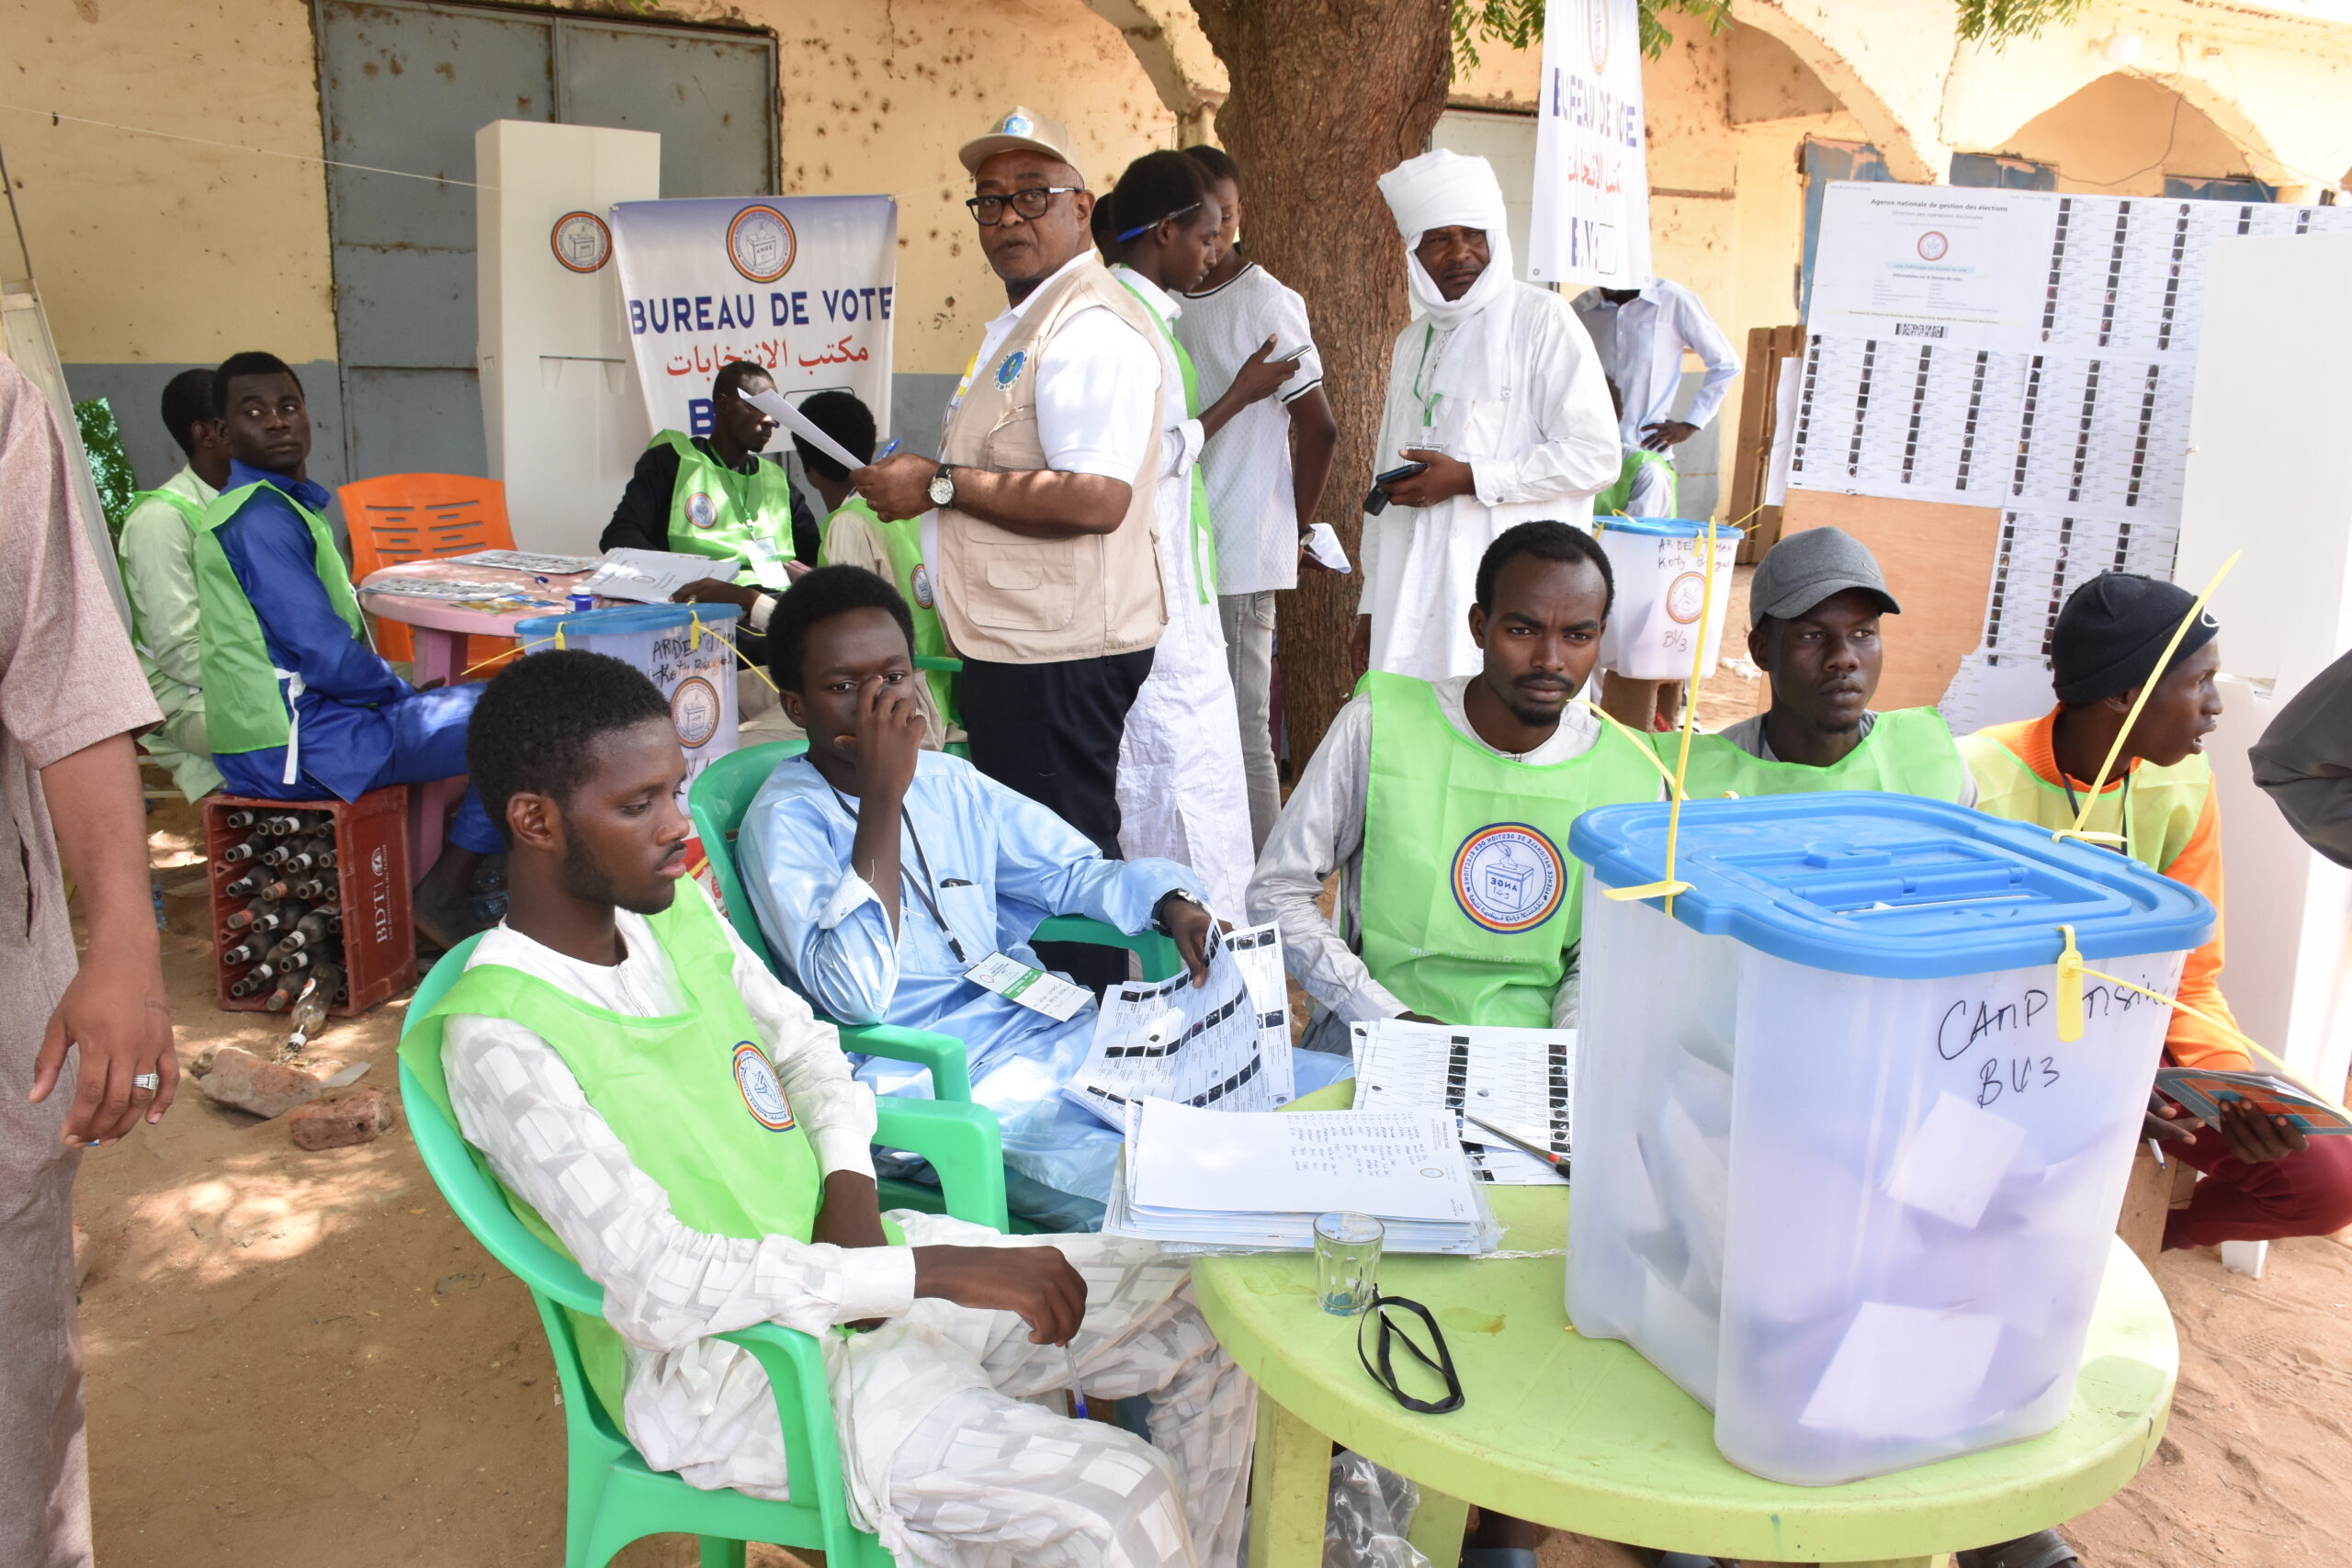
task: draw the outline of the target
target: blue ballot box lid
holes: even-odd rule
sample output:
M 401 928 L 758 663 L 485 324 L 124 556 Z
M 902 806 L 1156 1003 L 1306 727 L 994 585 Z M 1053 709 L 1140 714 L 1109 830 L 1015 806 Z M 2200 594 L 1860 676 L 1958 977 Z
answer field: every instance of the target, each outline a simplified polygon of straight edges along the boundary
M 1601 530 L 1665 537 L 1691 538 L 1704 536 L 1708 526 L 1707 522 L 1680 519 L 1637 517 L 1611 514 L 1597 518 L 1598 527 Z M 1727 542 L 1736 545 L 1744 537 L 1744 530 L 1736 526 L 1717 525 L 1714 531 L 1719 547 Z
M 604 635 L 653 633 L 688 627 L 697 616 L 707 630 L 732 637 L 741 610 L 730 604 L 636 604 L 532 617 L 517 622 L 514 630 L 528 652 L 551 647 L 560 627 L 566 640 Z
M 2058 926 L 2070 925 L 2086 959 L 2184 951 L 2204 942 L 2215 926 L 2214 909 L 2198 892 L 2114 852 L 1947 803 L 1881 792 L 1838 792 L 1685 803 L 1674 874 L 1691 889 L 1674 897 L 1672 917 L 1701 933 L 1727 936 L 1783 959 L 1830 972 L 1895 979 L 1935 978 L 2000 971 L 2054 962 L 2064 948 Z M 1606 807 L 1584 813 L 1572 827 L 1569 847 L 1603 887 L 1626 887 L 1657 882 L 1665 876 L 1669 807 L 1654 803 Z

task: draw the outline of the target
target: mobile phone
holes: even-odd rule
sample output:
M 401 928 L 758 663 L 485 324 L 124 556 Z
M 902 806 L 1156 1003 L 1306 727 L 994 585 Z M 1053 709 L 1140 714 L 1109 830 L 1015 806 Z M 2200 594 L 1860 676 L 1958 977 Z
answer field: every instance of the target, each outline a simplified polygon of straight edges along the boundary
M 1298 347 L 1287 353 L 1275 356 L 1275 362 L 1295 362 L 1302 358 L 1312 345 L 1308 344 L 1303 344 Z
M 1420 462 L 1409 462 L 1375 476 L 1375 482 L 1368 492 L 1363 506 L 1364 514 L 1376 516 L 1385 513 L 1392 499 L 1386 488 L 1390 484 L 1426 471 L 1428 465 Z

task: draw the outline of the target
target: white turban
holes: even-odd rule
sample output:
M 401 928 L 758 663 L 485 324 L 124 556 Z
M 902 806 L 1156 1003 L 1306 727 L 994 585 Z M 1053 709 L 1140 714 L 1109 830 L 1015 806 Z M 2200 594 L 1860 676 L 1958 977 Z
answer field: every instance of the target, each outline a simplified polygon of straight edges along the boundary
M 1407 248 L 1409 284 L 1416 304 L 1442 325 L 1453 326 L 1493 301 L 1509 287 L 1513 268 L 1503 194 L 1489 161 L 1440 148 L 1407 161 L 1378 178 L 1378 186 L 1391 209 Z M 1487 268 L 1460 300 L 1447 301 L 1412 252 L 1428 230 L 1457 226 L 1485 231 L 1490 259 Z

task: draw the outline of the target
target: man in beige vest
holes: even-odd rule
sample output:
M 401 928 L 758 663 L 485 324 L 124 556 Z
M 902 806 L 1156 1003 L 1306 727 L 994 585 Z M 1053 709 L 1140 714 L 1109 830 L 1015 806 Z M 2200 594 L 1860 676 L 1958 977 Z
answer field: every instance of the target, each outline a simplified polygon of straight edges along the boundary
M 1114 786 L 1125 716 L 1148 674 L 1167 618 L 1154 516 L 1163 396 L 1160 364 L 1146 307 L 1114 279 L 1092 248 L 1088 228 L 1093 204 L 1065 126 L 1019 107 L 960 150 L 977 193 L 969 201 L 984 254 L 1005 285 L 1011 307 L 990 322 L 947 411 L 939 461 L 903 453 L 854 472 L 851 481 L 885 521 L 938 512 L 924 544 L 938 582 L 940 619 L 965 666 L 959 695 L 973 762 L 985 774 L 1046 806 L 1115 859 L 1121 821 Z

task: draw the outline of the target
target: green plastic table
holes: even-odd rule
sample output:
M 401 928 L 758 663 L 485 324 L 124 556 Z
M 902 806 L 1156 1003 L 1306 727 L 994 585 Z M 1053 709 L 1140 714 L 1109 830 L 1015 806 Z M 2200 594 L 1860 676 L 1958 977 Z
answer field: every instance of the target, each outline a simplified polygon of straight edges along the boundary
M 1310 1254 L 1263 1254 L 1198 1258 L 1192 1272 L 1197 1302 L 1226 1348 L 1261 1387 L 1249 1568 L 1315 1568 L 1320 1564 L 1331 1441 L 1418 1482 L 1423 1494 L 1410 1538 L 1438 1568 L 1453 1568 L 1469 1504 L 1610 1540 L 1748 1560 L 1929 1568 L 1951 1551 L 2014 1538 L 2071 1518 L 2111 1496 L 2157 1450 L 2178 1366 L 2170 1310 L 2143 1266 L 2118 1241 L 2109 1257 L 2069 1418 L 2043 1437 L 1866 1481 L 1814 1489 L 1770 1482 L 1730 1465 L 1713 1445 L 1713 1416 L 1623 1342 L 1583 1338 L 1567 1325 L 1563 1299 L 1568 1190 L 1565 1186 L 1487 1188 L 1508 1249 L 1551 1254 L 1521 1259 L 1390 1255 L 1381 1260 L 1381 1289 L 1424 1303 L 1437 1314 L 1467 1393 L 1465 1407 L 1447 1416 L 1407 1413 L 1364 1372 L 1356 1357 L 1356 1320 L 1323 1314 L 1315 1298 Z M 1298 1100 L 1294 1109 L 1331 1109 L 1351 1103 L 1351 1081 Z

